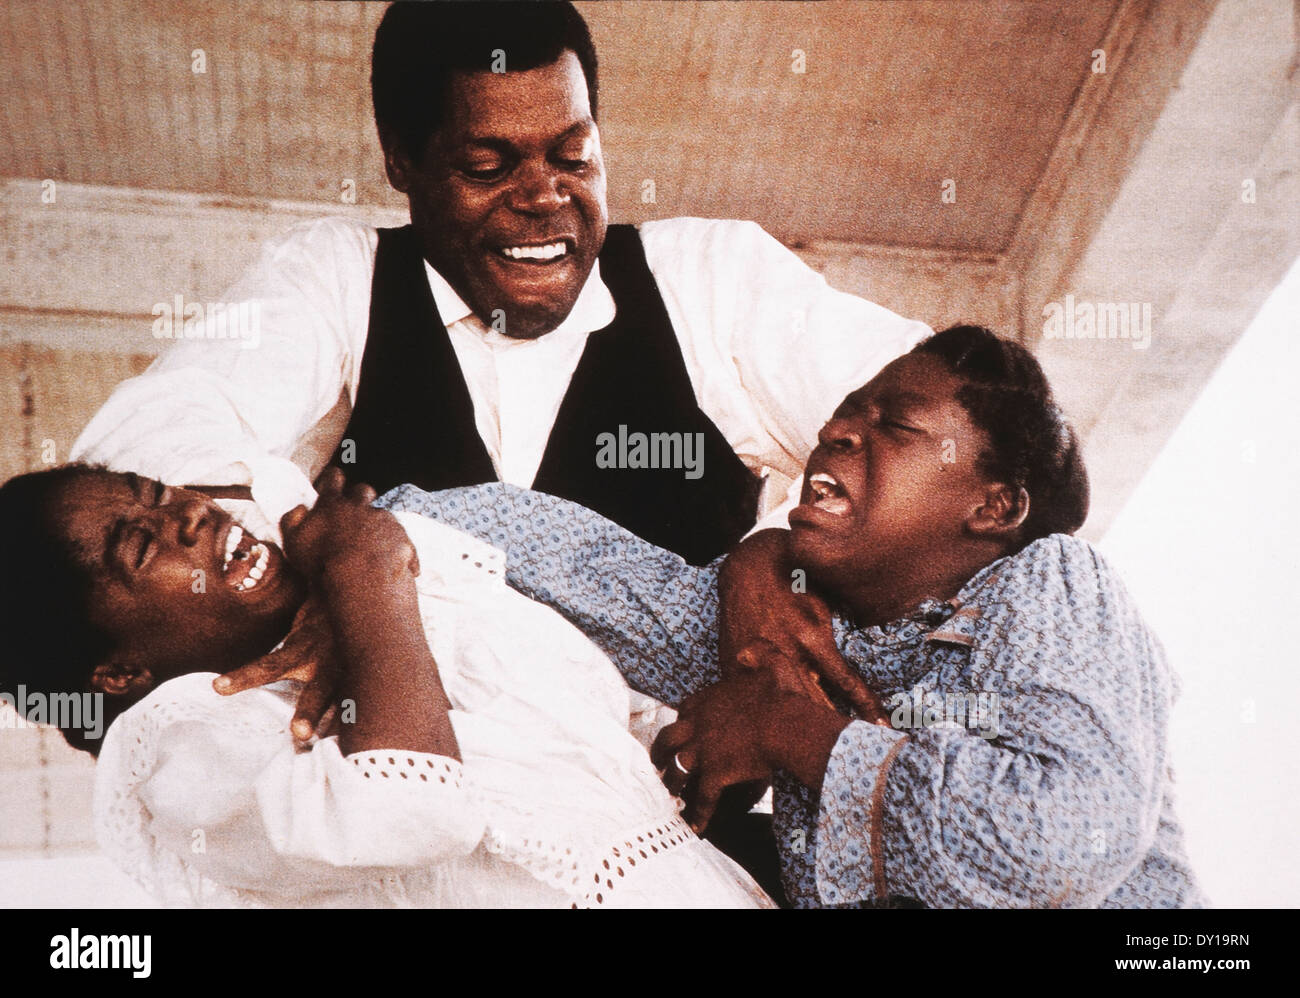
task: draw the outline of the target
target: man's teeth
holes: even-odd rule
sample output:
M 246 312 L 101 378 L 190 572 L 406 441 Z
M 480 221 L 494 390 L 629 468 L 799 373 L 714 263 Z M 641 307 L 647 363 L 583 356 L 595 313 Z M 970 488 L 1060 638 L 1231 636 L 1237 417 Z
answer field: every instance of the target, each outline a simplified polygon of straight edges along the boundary
M 264 576 L 269 558 L 269 549 L 263 544 L 259 542 L 252 547 L 249 553 L 249 557 L 255 559 L 254 565 L 249 569 L 246 577 L 234 587 L 239 591 L 247 591 L 255 587 Z
M 567 248 L 565 242 L 561 241 L 541 246 L 515 246 L 502 248 L 501 253 L 511 259 L 529 259 L 545 261 L 555 259 L 566 254 Z

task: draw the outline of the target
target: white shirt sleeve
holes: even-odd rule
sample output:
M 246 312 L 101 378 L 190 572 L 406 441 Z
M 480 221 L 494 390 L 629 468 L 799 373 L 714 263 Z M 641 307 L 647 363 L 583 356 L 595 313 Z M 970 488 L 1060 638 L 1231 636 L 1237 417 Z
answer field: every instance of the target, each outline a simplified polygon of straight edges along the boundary
M 820 276 L 754 222 L 679 218 L 644 223 L 639 227 L 647 259 L 673 323 L 699 403 L 748 467 L 771 478 L 764 499 L 765 512 L 782 503 L 816 442 L 819 429 L 845 395 L 868 381 L 884 366 L 932 332 L 924 323 L 908 320 L 876 304 L 833 289 Z
M 377 235 L 373 228 L 351 220 L 332 218 L 306 222 L 265 243 L 255 263 L 223 297 L 225 303 L 250 303 L 251 325 L 240 338 L 183 338 L 173 341 L 144 374 L 122 383 L 73 444 L 72 458 L 146 474 L 171 484 L 250 485 L 263 514 L 273 523 L 290 508 L 315 497 L 310 482 L 328 459 L 334 443 L 313 433 L 340 401 L 354 393 L 368 322 L 370 286 Z
M 441 756 L 392 750 L 343 756 L 334 737 L 319 739 L 307 749 L 296 749 L 286 728 L 293 707 L 272 689 L 253 690 L 226 698 L 211 691 L 212 674 L 196 673 L 171 681 L 113 723 L 100 759 L 96 792 L 96 822 L 103 846 L 121 862 L 140 851 L 131 844 L 152 843 L 153 870 L 132 870 L 147 884 L 156 878 L 159 854 L 177 857 L 201 875 L 227 887 L 300 898 L 370 883 L 385 870 L 426 866 L 471 853 L 482 838 L 485 820 L 463 782 L 460 762 Z

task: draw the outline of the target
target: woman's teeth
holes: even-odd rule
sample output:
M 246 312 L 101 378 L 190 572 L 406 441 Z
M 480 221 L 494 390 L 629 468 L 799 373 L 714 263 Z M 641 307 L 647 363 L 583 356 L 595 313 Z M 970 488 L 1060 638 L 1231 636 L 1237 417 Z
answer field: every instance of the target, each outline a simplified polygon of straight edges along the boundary
M 243 569 L 243 575 L 232 586 L 240 592 L 251 590 L 264 578 L 269 561 L 269 548 L 261 542 L 252 541 L 247 550 L 240 547 L 247 537 L 238 525 L 232 525 L 226 539 L 222 570 L 223 574 L 229 576 L 232 572 L 235 563 L 252 562 Z
M 508 258 L 517 260 L 524 259 L 547 261 L 560 257 L 568 251 L 566 245 L 563 241 L 539 246 L 515 246 L 502 248 L 501 253 Z
M 239 591 L 245 591 L 253 589 L 263 577 L 269 560 L 269 549 L 263 544 L 259 542 L 250 549 L 248 557 L 255 560 L 253 565 L 248 570 L 247 576 L 234 587 Z
M 809 484 L 815 498 L 813 505 L 817 508 L 837 516 L 847 515 L 851 507 L 842 487 L 838 481 L 828 474 L 819 472 L 810 477 Z
M 243 537 L 243 530 L 239 525 L 233 524 L 226 537 L 224 557 L 222 567 L 223 572 L 227 571 L 229 567 L 236 549 Z

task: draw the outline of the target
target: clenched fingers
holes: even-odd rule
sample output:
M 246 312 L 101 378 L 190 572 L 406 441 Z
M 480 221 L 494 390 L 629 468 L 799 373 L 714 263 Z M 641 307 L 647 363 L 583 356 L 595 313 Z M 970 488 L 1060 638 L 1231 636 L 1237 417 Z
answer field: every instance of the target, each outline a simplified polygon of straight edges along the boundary
M 291 726 L 292 735 L 299 741 L 306 741 L 312 736 L 325 714 L 334 703 L 335 687 L 332 674 L 327 672 L 318 674 L 305 684 L 300 694 Z

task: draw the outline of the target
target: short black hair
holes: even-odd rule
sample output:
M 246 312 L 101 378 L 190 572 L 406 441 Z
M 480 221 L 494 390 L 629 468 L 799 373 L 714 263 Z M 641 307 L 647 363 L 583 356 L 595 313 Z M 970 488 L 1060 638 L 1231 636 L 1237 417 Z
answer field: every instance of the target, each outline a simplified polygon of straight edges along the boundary
M 974 422 L 989 437 L 990 449 L 978 456 L 977 467 L 986 477 L 1026 491 L 1030 497 L 1029 512 L 1019 534 L 1017 549 L 1052 533 L 1073 534 L 1085 521 L 1089 506 L 1089 482 L 1078 438 L 1058 407 L 1042 367 L 1032 353 L 1017 342 L 999 337 L 984 326 L 958 325 L 940 331 L 916 346 L 913 351 L 941 359 L 952 373 L 966 381 L 956 396 Z
M 56 694 L 89 692 L 93 669 L 112 652 L 111 638 L 90 623 L 90 604 L 93 576 L 84 556 L 63 532 L 51 506 L 56 493 L 81 476 L 112 474 L 104 469 L 78 463 L 14 477 L 0 487 L 0 606 L 0 632 L 5 638 L 0 653 L 0 691 L 16 695 L 19 684 L 26 688 L 29 704 L 33 693 L 41 693 L 47 701 Z M 72 746 L 94 752 L 98 749 L 81 732 L 65 729 L 62 734 Z
M 429 136 L 443 124 L 452 74 L 458 72 L 492 71 L 496 52 L 504 53 L 506 71 L 527 70 L 554 63 L 566 50 L 574 51 L 585 74 L 592 117 L 597 116 L 597 57 L 587 25 L 572 4 L 542 0 L 481 2 L 399 0 L 388 8 L 376 32 L 372 55 L 371 89 L 375 117 L 382 141 L 387 130 L 415 162 L 420 161 Z

